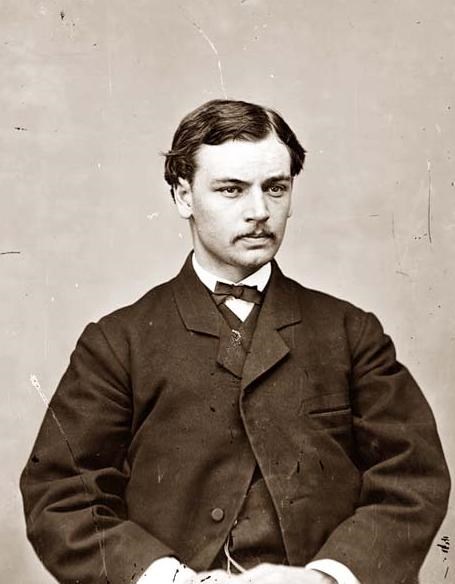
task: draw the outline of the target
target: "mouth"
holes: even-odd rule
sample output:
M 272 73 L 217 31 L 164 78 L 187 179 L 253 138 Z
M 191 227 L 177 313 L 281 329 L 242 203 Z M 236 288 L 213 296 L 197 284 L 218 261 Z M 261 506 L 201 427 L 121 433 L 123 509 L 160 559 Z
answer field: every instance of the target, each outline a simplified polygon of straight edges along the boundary
M 238 236 L 239 240 L 244 238 L 249 239 L 272 239 L 275 237 L 274 236 L 271 232 L 267 231 L 258 231 L 256 232 L 252 232 L 248 233 Z
M 247 242 L 256 243 L 263 243 L 270 240 L 274 240 L 275 238 L 274 234 L 270 232 L 266 231 L 259 231 L 257 232 L 253 232 L 241 235 L 236 238 L 238 240 L 243 240 Z

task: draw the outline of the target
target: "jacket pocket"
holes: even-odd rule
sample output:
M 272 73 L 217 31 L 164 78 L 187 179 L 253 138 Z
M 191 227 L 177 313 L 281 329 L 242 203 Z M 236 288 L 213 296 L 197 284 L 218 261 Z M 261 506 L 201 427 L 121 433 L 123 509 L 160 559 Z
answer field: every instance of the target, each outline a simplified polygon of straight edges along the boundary
M 351 409 L 348 397 L 344 392 L 337 392 L 328 394 L 316 395 L 303 400 L 303 408 L 306 414 L 314 416 L 329 415 L 332 413 L 343 413 L 345 412 L 350 413 Z
M 352 412 L 348 397 L 345 393 L 339 392 L 314 396 L 303 401 L 303 409 L 306 415 L 314 422 L 315 428 L 324 429 L 332 428 L 340 426 L 350 426 L 352 421 Z

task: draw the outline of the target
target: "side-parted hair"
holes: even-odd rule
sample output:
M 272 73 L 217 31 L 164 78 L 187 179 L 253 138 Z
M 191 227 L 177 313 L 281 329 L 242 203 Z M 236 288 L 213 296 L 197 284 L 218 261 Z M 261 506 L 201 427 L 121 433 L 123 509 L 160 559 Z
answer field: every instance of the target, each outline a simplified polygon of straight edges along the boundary
M 230 140 L 243 140 L 252 142 L 262 140 L 272 133 L 287 147 L 291 160 L 291 176 L 297 176 L 302 169 L 306 152 L 299 142 L 295 134 L 281 116 L 274 110 L 255 104 L 242 101 L 228 100 L 212 100 L 195 109 L 183 118 L 174 135 L 171 150 L 165 153 L 165 179 L 171 188 L 171 195 L 175 199 L 174 190 L 177 186 L 179 178 L 186 179 L 191 185 L 196 169 L 195 157 L 201 144 L 218 145 Z

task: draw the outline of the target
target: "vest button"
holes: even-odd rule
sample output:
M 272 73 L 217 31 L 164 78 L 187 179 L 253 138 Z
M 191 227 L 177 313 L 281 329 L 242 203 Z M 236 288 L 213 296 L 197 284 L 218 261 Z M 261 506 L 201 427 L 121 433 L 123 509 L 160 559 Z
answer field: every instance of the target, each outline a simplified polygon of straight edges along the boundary
M 211 512 L 211 516 L 214 522 L 221 522 L 224 518 L 224 510 L 220 508 L 216 507 L 218 508 L 214 508 Z

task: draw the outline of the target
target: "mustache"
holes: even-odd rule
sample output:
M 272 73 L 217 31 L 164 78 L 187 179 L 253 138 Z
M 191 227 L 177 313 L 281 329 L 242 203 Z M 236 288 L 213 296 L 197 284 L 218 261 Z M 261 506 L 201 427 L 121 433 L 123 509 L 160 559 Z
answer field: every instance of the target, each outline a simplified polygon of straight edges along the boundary
M 274 233 L 268 229 L 266 228 L 263 228 L 259 229 L 255 229 L 238 235 L 234 238 L 234 242 L 246 237 L 255 237 L 259 238 L 262 237 L 266 237 L 271 239 L 275 239 L 276 237 Z

